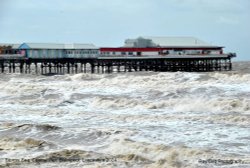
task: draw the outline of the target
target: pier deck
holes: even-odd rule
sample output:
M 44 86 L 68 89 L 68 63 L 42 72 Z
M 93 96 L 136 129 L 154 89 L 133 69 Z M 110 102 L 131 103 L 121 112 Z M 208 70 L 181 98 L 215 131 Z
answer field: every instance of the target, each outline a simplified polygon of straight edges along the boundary
M 232 70 L 231 55 L 222 54 L 220 55 L 205 56 L 203 55 L 189 55 L 157 56 L 129 57 L 120 56 L 112 57 L 102 56 L 94 58 L 54 58 L 52 59 L 48 58 L 34 59 L 17 56 L 16 57 L 6 56 L 0 56 L 0 73 L 29 73 L 44 74 L 53 73 L 57 74 L 76 73 L 103 73 L 122 72 L 145 71 L 167 72 L 168 71 L 173 72 L 177 71 L 198 72 L 221 71 L 228 71 Z

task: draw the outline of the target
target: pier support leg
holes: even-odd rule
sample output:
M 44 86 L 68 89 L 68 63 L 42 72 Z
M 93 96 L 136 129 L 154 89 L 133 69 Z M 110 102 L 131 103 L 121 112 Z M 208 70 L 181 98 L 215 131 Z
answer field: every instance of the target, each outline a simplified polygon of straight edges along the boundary
M 13 73 L 15 73 L 15 67 L 16 69 L 15 64 L 15 62 L 13 62 L 13 67 L 12 65 Z
M 83 73 L 83 64 L 81 62 L 80 68 L 80 72 Z
M 100 64 L 98 62 L 97 69 L 97 73 L 100 73 Z
M 45 73 L 44 72 L 44 69 L 43 71 L 44 67 L 42 63 L 41 64 L 41 74 Z
M 94 73 L 95 71 L 95 65 L 93 64 L 91 64 L 91 73 Z
M 1 72 L 4 73 L 4 67 L 5 69 L 4 65 L 4 61 L 2 64 L 1 62 Z
M 101 66 L 102 70 L 102 73 L 104 73 L 104 66 L 103 62 Z
M 84 73 L 87 73 L 86 63 L 84 63 Z
M 78 73 L 78 66 L 76 62 L 75 67 L 75 73 Z
M 20 64 L 20 73 L 23 73 L 23 66 L 24 66 L 22 62 Z
M 35 65 L 35 73 L 38 74 L 38 67 L 36 62 Z
M 25 74 L 27 74 L 27 63 L 25 63 Z
M 70 74 L 70 63 L 67 63 L 67 73 Z
M 229 60 L 229 69 L 231 72 L 232 68 L 232 63 L 230 58 Z
M 11 63 L 9 63 L 9 73 L 11 73 Z
M 52 66 L 50 62 L 49 64 L 49 72 L 51 75 L 52 71 Z

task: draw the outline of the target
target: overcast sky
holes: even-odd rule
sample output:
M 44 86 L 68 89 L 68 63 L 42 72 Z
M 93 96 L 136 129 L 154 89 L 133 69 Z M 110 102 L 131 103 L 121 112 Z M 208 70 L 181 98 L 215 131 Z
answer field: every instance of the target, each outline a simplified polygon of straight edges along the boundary
M 250 60 L 250 31 L 250 0 L 0 0 L 0 42 L 18 43 L 27 42 L 88 43 L 93 43 L 98 46 L 122 46 L 125 38 L 135 38 L 139 36 L 193 36 L 213 44 L 226 47 L 224 51 L 236 52 L 238 56 L 237 60 Z

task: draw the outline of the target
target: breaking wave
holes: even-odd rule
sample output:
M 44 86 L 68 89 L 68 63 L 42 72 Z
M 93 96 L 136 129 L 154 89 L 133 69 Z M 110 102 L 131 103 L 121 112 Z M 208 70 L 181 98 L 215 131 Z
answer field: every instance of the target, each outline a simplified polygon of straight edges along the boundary
M 2 166 L 15 167 L 16 165 L 26 167 L 32 167 L 33 164 L 40 164 L 54 166 L 59 165 L 63 167 L 68 167 L 72 166 L 77 167 L 99 166 L 104 167 L 108 166 L 123 167 L 166 167 L 174 168 L 179 167 L 197 167 L 204 166 L 199 163 L 199 160 L 205 160 L 211 158 L 218 158 L 228 160 L 232 159 L 232 158 L 219 155 L 213 151 L 202 149 L 193 149 L 182 145 L 173 147 L 174 146 L 167 146 L 163 145 L 151 144 L 140 142 L 136 142 L 132 140 L 128 139 L 119 139 L 111 143 L 108 148 L 105 149 L 100 152 L 87 151 L 83 150 L 71 149 L 65 149 L 53 152 L 49 152 L 39 156 L 31 158 L 11 159 L 4 159 Z M 212 165 L 209 166 L 213 167 Z
M 29 130 L 34 128 L 38 130 L 45 131 L 52 131 L 60 129 L 60 127 L 52 125 L 46 124 L 41 125 L 33 124 L 21 124 L 23 125 L 18 125 L 13 128 L 13 129 L 22 130 Z
M 217 98 L 205 99 L 207 98 L 198 97 L 195 99 L 190 100 L 190 98 L 174 98 L 164 99 L 156 101 L 142 99 L 138 98 L 120 97 L 94 97 L 91 102 L 91 106 L 101 109 L 120 109 L 124 108 L 149 109 L 165 109 L 167 108 L 177 112 L 208 112 L 208 108 L 210 112 L 236 112 L 250 114 L 250 99 L 245 98 L 239 99 Z
M 61 129 L 60 127 L 54 125 L 46 124 L 21 124 L 19 125 L 14 123 L 10 123 L 6 122 L 8 123 L 2 123 L 0 126 L 2 126 L 3 129 L 2 134 L 5 132 L 7 134 L 25 133 L 33 132 L 38 133 L 38 132 L 43 133 L 49 132 L 51 131 L 55 131 Z

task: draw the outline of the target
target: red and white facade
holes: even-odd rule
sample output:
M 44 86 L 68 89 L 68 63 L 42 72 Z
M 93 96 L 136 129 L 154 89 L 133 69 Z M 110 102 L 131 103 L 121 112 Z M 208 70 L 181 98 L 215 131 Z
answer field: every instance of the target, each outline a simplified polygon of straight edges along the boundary
M 168 48 L 164 47 L 142 48 L 136 48 L 126 47 L 123 47 L 119 48 L 100 48 L 100 51 L 101 55 L 110 56 L 159 56 L 178 55 L 216 55 L 223 54 L 223 47 L 213 47 L 215 48 L 208 47 L 204 48 L 206 47 L 195 48 L 175 47 Z
M 186 55 L 184 56 L 191 55 L 218 55 L 223 54 L 223 47 L 215 46 L 193 37 L 140 37 L 136 39 L 129 39 L 125 40 L 125 44 L 124 47 L 114 48 L 100 48 L 100 54 L 106 56 L 177 56 Z

